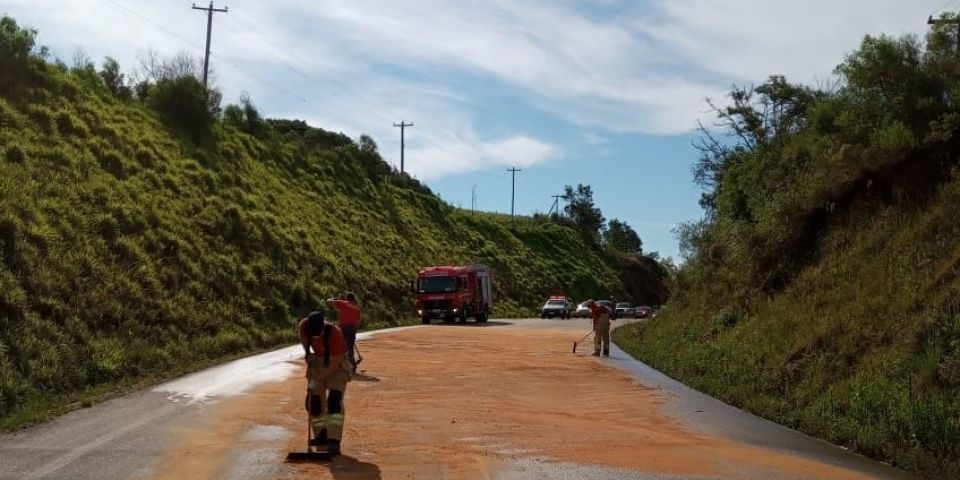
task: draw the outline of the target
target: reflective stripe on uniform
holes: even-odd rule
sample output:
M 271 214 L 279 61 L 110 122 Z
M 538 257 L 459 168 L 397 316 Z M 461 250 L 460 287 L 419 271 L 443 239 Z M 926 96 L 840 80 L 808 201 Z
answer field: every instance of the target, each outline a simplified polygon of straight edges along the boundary
M 325 427 L 328 422 L 327 416 L 311 416 L 311 422 L 314 430 L 318 432 Z
M 340 426 L 344 424 L 344 414 L 331 414 L 327 416 L 327 425 Z

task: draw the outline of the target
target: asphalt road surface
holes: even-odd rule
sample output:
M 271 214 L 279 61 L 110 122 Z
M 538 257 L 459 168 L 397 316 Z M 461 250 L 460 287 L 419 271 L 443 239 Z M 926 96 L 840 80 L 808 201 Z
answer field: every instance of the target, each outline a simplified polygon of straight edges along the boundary
M 313 478 L 357 479 L 376 478 L 517 478 L 664 479 L 747 478 L 761 479 L 852 478 L 906 479 L 913 476 L 740 411 L 679 384 L 614 348 L 609 359 L 592 357 L 588 342 L 572 353 L 572 343 L 589 330 L 586 320 L 528 320 L 415 327 L 363 335 L 359 344 L 364 358 L 359 376 L 349 385 L 346 396 L 347 422 L 342 455 L 331 463 L 284 464 L 285 452 L 304 449 L 303 381 L 299 346 L 237 361 L 63 416 L 43 425 L 12 435 L 0 436 L 0 479 L 226 478 L 231 479 Z

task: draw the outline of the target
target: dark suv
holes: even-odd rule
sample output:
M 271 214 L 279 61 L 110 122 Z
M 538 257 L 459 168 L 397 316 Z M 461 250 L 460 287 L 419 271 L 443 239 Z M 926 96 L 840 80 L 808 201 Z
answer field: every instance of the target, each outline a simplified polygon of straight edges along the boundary
M 634 311 L 633 305 L 629 302 L 620 302 L 616 304 L 615 313 L 616 318 L 626 318 L 634 315 Z

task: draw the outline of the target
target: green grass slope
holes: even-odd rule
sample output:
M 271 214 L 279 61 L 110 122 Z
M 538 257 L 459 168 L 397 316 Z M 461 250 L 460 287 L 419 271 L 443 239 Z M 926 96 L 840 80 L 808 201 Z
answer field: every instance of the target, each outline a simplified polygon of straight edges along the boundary
M 706 150 L 704 163 L 714 181 L 704 200 L 710 214 L 702 224 L 686 226 L 680 240 L 692 254 L 678 276 L 673 297 L 658 319 L 617 330 L 615 340 L 632 354 L 681 381 L 762 416 L 930 478 L 960 478 L 960 200 L 960 118 L 957 76 L 960 66 L 947 31 L 934 31 L 925 46 L 913 39 L 870 38 L 839 67 L 846 84 L 836 92 L 814 92 L 774 79 L 742 96 L 734 108 L 719 112 L 739 143 Z
M 391 173 L 372 145 L 291 122 L 273 122 L 271 131 L 254 137 L 220 120 L 199 144 L 170 126 L 142 102 L 119 100 L 78 73 L 34 60 L 27 80 L 0 90 L 0 428 L 16 428 L 119 389 L 150 382 L 220 360 L 294 341 L 294 320 L 328 296 L 349 288 L 360 296 L 368 328 L 414 322 L 409 282 L 422 265 L 482 262 L 494 268 L 498 316 L 530 315 L 548 293 L 562 291 L 577 297 L 622 291 L 621 277 L 606 258 L 571 228 L 551 223 L 464 212 L 449 206 L 408 178 Z

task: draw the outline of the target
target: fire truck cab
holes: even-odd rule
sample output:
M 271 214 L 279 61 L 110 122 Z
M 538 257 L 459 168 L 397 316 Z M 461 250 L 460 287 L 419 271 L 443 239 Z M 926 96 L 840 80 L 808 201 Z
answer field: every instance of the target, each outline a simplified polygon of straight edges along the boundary
M 494 295 L 492 284 L 492 278 L 489 268 L 483 265 L 467 265 L 465 266 L 432 266 L 421 269 L 414 285 L 414 292 L 416 296 L 416 312 L 423 324 L 429 324 L 435 318 L 441 319 L 444 323 L 463 322 L 472 317 L 478 322 L 484 322 L 488 320 L 493 307 Z

